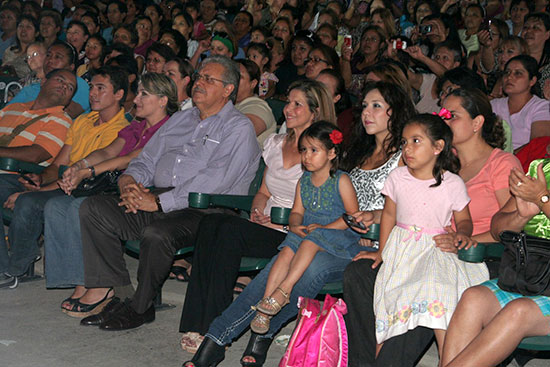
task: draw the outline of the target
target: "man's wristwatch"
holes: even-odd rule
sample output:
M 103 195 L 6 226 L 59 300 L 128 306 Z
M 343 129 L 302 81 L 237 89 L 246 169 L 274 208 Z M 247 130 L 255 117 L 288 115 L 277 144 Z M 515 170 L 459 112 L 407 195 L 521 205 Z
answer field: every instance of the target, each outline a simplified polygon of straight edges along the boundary
M 288 233 L 290 229 L 289 225 L 283 225 L 282 228 L 284 232 Z
M 543 204 L 545 204 L 549 202 L 550 200 L 550 196 L 548 192 L 547 193 L 541 196 L 540 198 L 540 202 Z
M 163 211 L 159 196 L 158 195 L 155 197 L 155 201 L 157 205 L 158 209 L 158 211 L 162 212 Z

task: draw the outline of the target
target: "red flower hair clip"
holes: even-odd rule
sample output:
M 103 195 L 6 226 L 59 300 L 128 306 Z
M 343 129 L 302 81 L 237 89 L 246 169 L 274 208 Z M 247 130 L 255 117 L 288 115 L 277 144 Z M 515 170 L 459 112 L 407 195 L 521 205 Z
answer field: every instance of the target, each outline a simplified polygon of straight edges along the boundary
M 452 117 L 452 115 L 450 111 L 445 108 L 441 108 L 439 112 L 439 113 L 434 112 L 431 114 L 436 115 L 444 119 L 451 119 Z
M 329 136 L 331 141 L 336 145 L 341 143 L 343 140 L 343 135 L 340 131 L 336 130 L 333 130 L 330 134 Z

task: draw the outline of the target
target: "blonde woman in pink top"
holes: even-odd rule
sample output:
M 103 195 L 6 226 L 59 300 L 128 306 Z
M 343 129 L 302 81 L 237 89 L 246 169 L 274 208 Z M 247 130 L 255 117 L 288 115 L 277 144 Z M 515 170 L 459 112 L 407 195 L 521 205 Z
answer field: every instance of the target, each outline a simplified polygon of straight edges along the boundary
M 453 144 L 461 163 L 459 174 L 466 184 L 468 194 L 471 198 L 470 211 L 473 222 L 473 239 L 479 242 L 498 242 L 490 233 L 490 226 L 492 217 L 508 200 L 511 196 L 508 187 L 508 179 L 511 169 L 515 167 L 521 169 L 520 161 L 513 155 L 501 150 L 504 143 L 503 127 L 497 117 L 492 111 L 491 105 L 486 95 L 476 89 L 456 89 L 443 101 L 442 106 L 449 111 L 450 117 L 444 119 L 453 132 Z

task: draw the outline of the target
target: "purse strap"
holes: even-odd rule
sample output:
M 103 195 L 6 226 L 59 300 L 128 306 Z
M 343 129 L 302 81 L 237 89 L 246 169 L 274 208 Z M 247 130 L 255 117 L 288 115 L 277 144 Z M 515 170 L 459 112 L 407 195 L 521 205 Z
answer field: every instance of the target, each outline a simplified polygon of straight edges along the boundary
M 14 128 L 10 134 L 4 135 L 0 137 L 0 146 L 5 147 L 6 147 L 21 133 L 36 122 L 45 117 L 49 115 L 49 113 L 46 113 L 35 117 L 31 119 L 25 123 L 18 125 Z

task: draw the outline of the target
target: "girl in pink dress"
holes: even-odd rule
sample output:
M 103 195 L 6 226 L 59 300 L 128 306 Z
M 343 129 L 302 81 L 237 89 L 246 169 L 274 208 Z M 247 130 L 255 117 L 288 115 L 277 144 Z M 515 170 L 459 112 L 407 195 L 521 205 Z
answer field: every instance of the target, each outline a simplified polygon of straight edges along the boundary
M 383 263 L 376 278 L 374 297 L 374 308 L 376 319 L 376 335 L 379 349 L 384 341 L 420 326 L 434 329 L 438 345 L 442 347 L 448 323 L 463 291 L 470 286 L 478 284 L 488 279 L 488 272 L 485 264 L 472 264 L 461 261 L 454 252 L 444 252 L 435 246 L 433 238 L 437 234 L 452 233 L 457 248 L 469 247 L 477 244 L 471 238 L 473 227 L 468 207 L 469 199 L 465 184 L 457 174 L 461 164 L 451 150 L 452 132 L 439 116 L 423 114 L 414 117 L 405 125 L 402 136 L 402 152 L 406 167 L 399 167 L 390 173 L 382 191 L 386 198 L 381 220 L 380 245 Z M 450 227 L 452 217 L 456 225 L 456 233 Z

